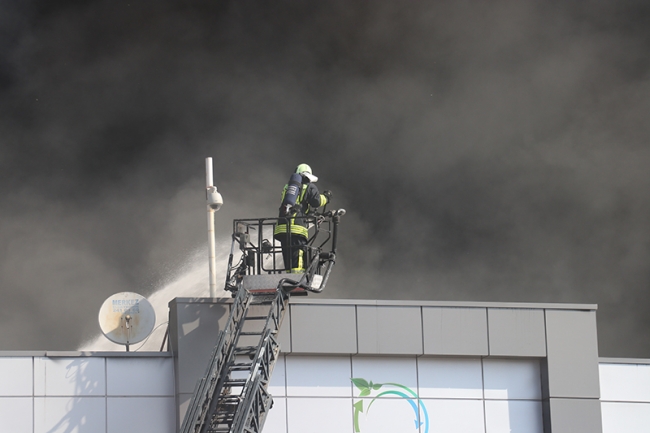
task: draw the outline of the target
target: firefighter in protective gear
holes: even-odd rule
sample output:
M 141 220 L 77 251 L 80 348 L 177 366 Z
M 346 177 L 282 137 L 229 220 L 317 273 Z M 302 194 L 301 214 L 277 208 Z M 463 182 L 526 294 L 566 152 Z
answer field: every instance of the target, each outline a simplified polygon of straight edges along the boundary
M 308 230 L 308 225 L 304 218 L 318 208 L 327 204 L 331 197 L 331 192 L 325 190 L 324 194 L 320 194 L 315 184 L 319 178 L 313 174 L 310 166 L 304 163 L 297 166 L 296 170 L 283 190 L 282 195 L 282 202 L 279 213 L 279 222 L 274 231 L 274 238 L 282 244 L 282 252 L 285 269 L 293 273 L 303 273 L 305 269 L 305 246 L 309 237 Z

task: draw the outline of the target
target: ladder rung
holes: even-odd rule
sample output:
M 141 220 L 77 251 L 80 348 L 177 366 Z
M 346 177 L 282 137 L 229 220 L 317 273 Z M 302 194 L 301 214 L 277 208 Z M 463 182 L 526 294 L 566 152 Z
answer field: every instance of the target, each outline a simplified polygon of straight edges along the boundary
M 237 354 L 251 354 L 256 352 L 257 348 L 258 347 L 254 346 L 245 346 L 243 347 L 237 347 L 234 349 L 234 353 Z
M 219 399 L 219 404 L 218 402 L 217 407 L 225 408 L 229 408 L 236 407 L 240 402 L 240 398 L 239 396 L 227 395 L 222 395 Z
M 271 305 L 275 299 L 274 295 L 269 297 L 268 296 L 264 297 L 265 296 L 260 295 L 259 299 L 256 295 L 251 301 L 251 305 Z
M 254 335 L 262 335 L 263 333 L 263 331 L 241 331 L 239 335 L 253 336 Z
M 226 387 L 227 386 L 234 386 L 236 387 L 245 385 L 247 381 L 247 379 L 232 379 L 225 382 Z
M 236 363 L 238 364 L 233 364 L 230 369 L 232 371 L 243 371 L 248 370 L 252 367 L 252 363 Z
M 245 317 L 245 320 L 263 320 L 268 318 L 268 316 L 248 316 L 250 317 Z

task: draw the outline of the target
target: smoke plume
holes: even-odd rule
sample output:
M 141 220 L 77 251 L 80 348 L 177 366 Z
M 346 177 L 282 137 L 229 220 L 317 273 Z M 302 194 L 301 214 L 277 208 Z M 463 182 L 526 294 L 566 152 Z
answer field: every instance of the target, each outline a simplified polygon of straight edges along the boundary
M 217 230 L 227 236 L 233 218 L 275 216 L 282 186 L 297 163 L 308 162 L 320 178 L 318 187 L 334 191 L 334 205 L 348 210 L 341 227 L 340 256 L 325 296 L 346 298 L 598 303 L 600 352 L 604 356 L 649 357 L 650 213 L 650 122 L 650 7 L 642 1 L 392 1 L 338 0 L 317 3 L 290 1 L 175 1 L 36 0 L 0 3 L 0 283 L 0 349 L 74 349 L 97 333 L 96 314 L 105 298 L 121 290 L 149 295 L 163 286 L 206 240 L 203 164 L 207 155 L 215 159 L 215 180 L 226 203 L 217 216 Z

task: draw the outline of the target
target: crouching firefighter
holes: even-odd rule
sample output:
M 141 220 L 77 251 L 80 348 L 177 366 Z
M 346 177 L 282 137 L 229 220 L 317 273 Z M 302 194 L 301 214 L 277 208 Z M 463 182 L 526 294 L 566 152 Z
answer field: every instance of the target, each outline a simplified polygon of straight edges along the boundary
M 318 208 L 326 205 L 331 200 L 331 191 L 324 191 L 324 194 L 320 194 L 315 184 L 319 178 L 313 174 L 310 166 L 304 163 L 297 166 L 295 173 L 291 175 L 288 184 L 284 186 L 282 194 L 282 201 L 279 211 L 279 219 L 274 231 L 274 238 L 280 242 L 282 247 L 282 252 L 285 269 L 292 273 L 305 273 L 305 248 L 309 236 L 307 217 Z

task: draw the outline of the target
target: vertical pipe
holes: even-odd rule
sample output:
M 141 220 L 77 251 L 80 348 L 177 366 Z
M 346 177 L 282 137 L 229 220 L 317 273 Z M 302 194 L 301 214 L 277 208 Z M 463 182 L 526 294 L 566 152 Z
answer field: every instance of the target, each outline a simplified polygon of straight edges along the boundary
M 208 231 L 209 249 L 209 289 L 210 297 L 215 298 L 216 294 L 216 247 L 214 215 L 215 211 L 208 203 L 207 206 Z M 208 188 L 213 187 L 213 175 L 212 158 L 207 156 L 206 161 L 206 201 Z
M 213 183 L 213 171 L 212 158 L 207 156 L 206 161 L 206 189 L 212 186 L 214 186 Z

